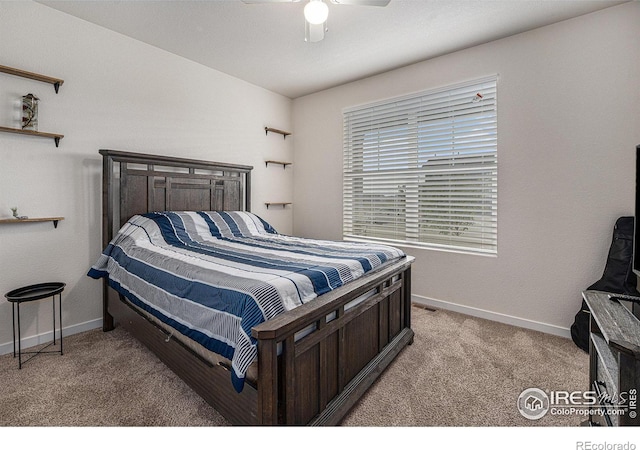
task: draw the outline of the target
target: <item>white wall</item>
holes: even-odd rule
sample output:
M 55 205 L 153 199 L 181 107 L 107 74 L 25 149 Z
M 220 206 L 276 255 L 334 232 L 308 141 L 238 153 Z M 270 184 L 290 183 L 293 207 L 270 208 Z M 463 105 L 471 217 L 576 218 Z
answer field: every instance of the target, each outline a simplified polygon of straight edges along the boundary
M 0 126 L 15 127 L 15 103 L 29 91 L 40 98 L 39 131 L 65 134 L 57 149 L 52 140 L 0 133 L 0 218 L 11 217 L 10 207 L 17 206 L 19 214 L 32 217 L 65 216 L 56 229 L 49 223 L 0 226 L 0 353 L 11 351 L 11 304 L 5 300 L 4 293 L 24 285 L 47 281 L 62 281 L 68 284 L 63 294 L 63 322 L 69 333 L 101 325 L 101 282 L 88 278 L 85 274 L 101 252 L 101 158 L 97 150 L 106 148 L 253 165 L 252 209 L 282 232 L 292 233 L 292 209 L 265 209 L 264 201 L 291 201 L 293 173 L 274 166 L 265 167 L 264 159 L 288 160 L 292 158 L 291 140 L 272 134 L 265 136 L 264 126 L 291 130 L 291 100 L 258 87 L 36 3 L 0 1 L 0 64 L 64 79 L 58 96 L 50 85 L 0 73 Z M 30 344 L 52 329 L 50 301 L 24 305 L 22 312 L 22 333 Z
M 341 240 L 342 200 L 342 108 L 498 73 L 498 256 L 489 257 L 406 248 L 406 252 L 416 257 L 413 274 L 413 295 L 419 301 L 566 336 L 581 301 L 580 292 L 601 277 L 616 217 L 633 214 L 635 147 L 640 141 L 640 3 L 633 2 L 417 64 L 298 99 L 293 102 L 295 161 L 294 188 L 294 233 L 301 236 Z

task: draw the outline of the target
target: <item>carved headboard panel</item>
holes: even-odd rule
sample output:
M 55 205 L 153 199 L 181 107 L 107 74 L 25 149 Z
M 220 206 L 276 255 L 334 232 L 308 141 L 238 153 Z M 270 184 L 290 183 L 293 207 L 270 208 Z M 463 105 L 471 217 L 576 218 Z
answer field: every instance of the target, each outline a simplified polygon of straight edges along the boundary
M 250 174 L 253 167 L 247 166 L 111 150 L 99 150 L 103 158 L 103 246 L 107 245 L 118 230 L 131 216 L 148 212 L 168 210 L 243 210 L 250 211 Z

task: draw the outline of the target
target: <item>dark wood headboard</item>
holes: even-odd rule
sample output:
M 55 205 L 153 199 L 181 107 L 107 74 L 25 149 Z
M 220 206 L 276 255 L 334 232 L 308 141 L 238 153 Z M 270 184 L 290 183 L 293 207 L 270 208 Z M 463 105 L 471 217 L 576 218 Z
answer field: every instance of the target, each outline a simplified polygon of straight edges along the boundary
M 98 151 L 103 157 L 103 248 L 106 247 L 120 227 L 133 215 L 156 211 L 173 210 L 177 211 L 192 210 L 243 210 L 250 211 L 250 174 L 253 167 L 249 166 L 129 152 L 103 149 Z

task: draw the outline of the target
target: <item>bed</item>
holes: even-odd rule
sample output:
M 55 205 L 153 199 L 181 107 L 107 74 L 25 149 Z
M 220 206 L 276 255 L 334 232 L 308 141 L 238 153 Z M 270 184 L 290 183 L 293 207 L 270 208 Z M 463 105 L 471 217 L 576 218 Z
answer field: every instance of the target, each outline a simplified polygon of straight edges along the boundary
M 247 166 L 100 149 L 103 160 L 103 249 L 108 249 L 114 238 L 130 240 L 130 235 L 137 234 L 145 244 L 148 237 L 152 244 L 173 240 L 191 256 L 204 261 L 195 265 L 225 267 L 223 274 L 203 271 L 203 284 L 226 288 L 237 283 L 237 279 L 228 285 L 221 285 L 227 271 L 237 272 L 247 259 L 260 259 L 260 283 L 248 289 L 252 294 L 243 303 L 263 312 L 271 307 L 259 300 L 253 304 L 253 293 L 278 284 L 289 286 L 290 305 L 267 314 L 254 322 L 250 313 L 237 334 L 243 336 L 244 344 L 232 345 L 226 354 L 219 351 L 219 344 L 230 338 L 215 336 L 210 345 L 202 339 L 202 333 L 167 322 L 157 310 L 165 311 L 164 306 L 147 306 L 162 295 L 128 287 L 127 282 L 105 272 L 92 276 L 103 279 L 103 330 L 109 331 L 119 324 L 149 348 L 172 370 L 231 423 L 239 425 L 337 425 L 403 348 L 413 341 L 410 312 L 411 256 L 388 253 L 373 245 L 364 265 L 368 267 L 352 279 L 345 267 L 358 265 L 340 251 L 353 252 L 352 244 L 308 240 L 280 235 L 267 223 L 250 212 L 251 167 Z M 299 253 L 310 253 L 318 265 L 300 267 Z M 310 241 L 312 248 L 297 248 L 301 241 Z M 156 270 L 163 258 L 148 263 Z M 340 261 L 333 262 L 325 260 L 330 253 Z M 292 272 L 285 271 L 285 262 L 295 267 Z M 196 289 L 201 298 L 210 296 Z M 174 253 L 175 246 L 162 251 Z M 234 350 L 244 349 L 237 358 Z M 328 282 L 338 278 L 349 281 Z M 239 248 L 250 248 L 243 254 Z M 277 264 L 271 258 L 277 254 Z

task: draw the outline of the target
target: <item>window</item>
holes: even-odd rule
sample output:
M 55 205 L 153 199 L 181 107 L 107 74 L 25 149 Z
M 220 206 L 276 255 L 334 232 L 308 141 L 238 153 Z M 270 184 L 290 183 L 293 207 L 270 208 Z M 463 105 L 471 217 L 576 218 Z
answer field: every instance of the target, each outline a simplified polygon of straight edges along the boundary
M 485 253 L 497 253 L 497 145 L 496 76 L 344 110 L 343 234 L 346 240 L 370 240 L 429 248 L 442 248 Z

